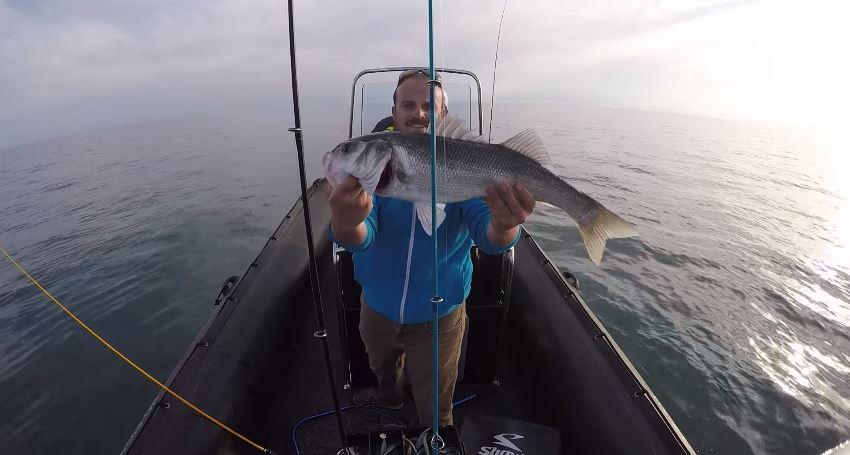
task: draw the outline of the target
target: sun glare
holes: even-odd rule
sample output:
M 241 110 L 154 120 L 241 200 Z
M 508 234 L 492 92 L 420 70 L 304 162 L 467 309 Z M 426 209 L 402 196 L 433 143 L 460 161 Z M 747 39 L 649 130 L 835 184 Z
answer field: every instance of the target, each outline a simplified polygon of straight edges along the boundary
M 690 95 L 694 110 L 704 109 L 707 114 L 773 123 L 848 129 L 846 119 L 850 117 L 850 59 L 845 57 L 850 39 L 850 28 L 844 23 L 850 15 L 850 2 L 830 1 L 796 2 L 781 0 L 777 1 L 748 3 L 706 18 L 696 23 L 685 23 L 660 38 L 666 43 L 677 42 L 678 52 L 686 53 L 692 80 Z
M 761 42 L 760 50 L 766 53 L 764 62 L 769 65 L 766 72 L 768 89 L 763 91 L 763 105 L 772 109 L 765 115 L 774 116 L 774 120 L 809 126 L 844 127 L 850 104 L 850 90 L 847 85 L 850 75 L 850 59 L 844 58 L 850 38 L 850 29 L 846 28 L 845 20 L 850 14 L 850 5 L 846 2 L 765 2 L 764 7 L 770 9 L 769 14 L 752 23 L 754 34 L 762 36 L 755 39 Z

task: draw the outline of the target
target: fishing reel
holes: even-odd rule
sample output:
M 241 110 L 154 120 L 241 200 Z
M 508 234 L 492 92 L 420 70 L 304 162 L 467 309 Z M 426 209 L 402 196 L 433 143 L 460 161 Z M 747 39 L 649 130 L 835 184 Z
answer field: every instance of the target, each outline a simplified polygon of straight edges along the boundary
M 392 430 L 349 436 L 349 448 L 339 451 L 337 455 L 465 455 L 464 449 L 457 430 L 452 426 L 442 426 L 437 437 L 433 436 L 430 427 L 420 431 L 418 429 Z

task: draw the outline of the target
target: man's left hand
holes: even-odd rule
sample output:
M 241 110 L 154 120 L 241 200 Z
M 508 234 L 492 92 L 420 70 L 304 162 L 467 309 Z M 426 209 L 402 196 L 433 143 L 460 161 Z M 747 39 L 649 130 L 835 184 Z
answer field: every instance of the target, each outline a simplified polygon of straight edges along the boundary
M 519 183 L 512 183 L 502 182 L 487 188 L 484 199 L 491 211 L 491 225 L 494 230 L 503 232 L 510 231 L 526 221 L 533 212 L 536 201 L 532 193 L 523 185 Z

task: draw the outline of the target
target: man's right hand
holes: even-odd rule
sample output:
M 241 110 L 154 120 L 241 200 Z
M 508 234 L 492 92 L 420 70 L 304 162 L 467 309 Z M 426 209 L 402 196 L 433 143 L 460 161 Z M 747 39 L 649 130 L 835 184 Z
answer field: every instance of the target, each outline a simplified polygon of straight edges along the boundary
M 331 226 L 335 235 L 340 242 L 348 244 L 360 244 L 366 239 L 366 229 L 363 223 L 371 211 L 372 205 L 372 197 L 360 185 L 358 180 L 354 176 L 349 176 L 333 189 L 327 199 L 331 209 Z

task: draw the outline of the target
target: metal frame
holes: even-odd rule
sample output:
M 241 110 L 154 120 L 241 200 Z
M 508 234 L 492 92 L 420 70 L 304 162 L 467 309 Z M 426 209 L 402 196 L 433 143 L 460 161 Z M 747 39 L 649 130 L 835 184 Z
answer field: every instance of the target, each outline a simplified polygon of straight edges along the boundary
M 354 78 L 352 84 L 350 106 L 349 133 L 349 138 L 353 138 L 353 119 L 357 84 L 360 78 L 368 74 L 395 72 L 401 72 L 413 69 L 421 68 L 421 66 L 411 66 L 409 67 L 392 67 L 368 69 L 359 72 Z M 481 86 L 480 81 L 476 75 L 471 71 L 447 68 L 435 68 L 435 72 L 465 75 L 470 77 L 475 81 L 477 89 L 478 112 L 479 130 L 479 135 L 483 135 L 483 115 L 481 107 Z

